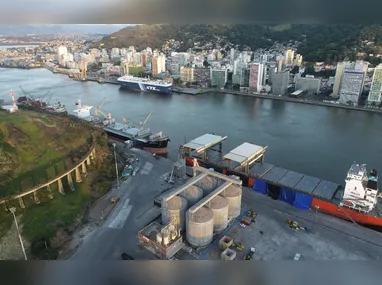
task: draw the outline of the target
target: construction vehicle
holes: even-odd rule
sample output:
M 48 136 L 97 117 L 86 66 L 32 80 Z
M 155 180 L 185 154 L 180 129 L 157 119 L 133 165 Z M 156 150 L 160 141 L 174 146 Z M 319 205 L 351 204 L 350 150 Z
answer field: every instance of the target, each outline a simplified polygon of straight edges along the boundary
M 287 219 L 286 222 L 287 225 L 291 228 L 298 230 L 307 231 L 305 232 L 310 232 L 310 230 L 306 227 L 304 227 L 300 226 L 298 222 L 296 221 L 290 220 L 292 219 Z
M 251 247 L 249 251 L 245 254 L 244 259 L 245 260 L 250 260 L 255 252 L 257 250 L 253 247 Z
M 233 242 L 231 246 L 236 249 L 236 250 L 241 252 L 242 251 L 245 249 L 245 246 L 240 242 L 236 240 L 233 240 Z
M 252 210 L 248 210 L 247 215 L 248 218 L 249 216 L 252 220 L 252 221 L 259 215 L 257 214 Z

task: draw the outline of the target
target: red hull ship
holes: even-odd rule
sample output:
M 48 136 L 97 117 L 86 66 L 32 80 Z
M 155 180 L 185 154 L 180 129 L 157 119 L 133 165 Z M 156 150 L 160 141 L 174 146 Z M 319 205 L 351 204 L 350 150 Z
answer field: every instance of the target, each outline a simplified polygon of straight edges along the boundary
M 378 176 L 377 171 L 373 169 L 368 176 L 365 165 L 353 164 L 347 174 L 344 187 L 338 184 L 286 170 L 277 167 L 263 162 L 255 164 L 254 168 L 268 169 L 263 173 L 271 173 L 273 169 L 278 169 L 279 173 L 285 171 L 276 179 L 271 179 L 270 176 L 276 177 L 276 170 L 267 178 L 265 174 L 260 175 L 252 171 L 250 175 L 229 170 L 225 167 L 200 159 L 184 156 L 187 167 L 199 166 L 210 168 L 227 175 L 238 175 L 243 181 L 243 185 L 251 187 L 256 191 L 269 196 L 274 199 L 278 199 L 288 203 L 300 209 L 307 210 L 309 209 L 321 212 L 365 226 L 377 227 L 379 231 L 382 227 L 382 209 L 378 200 L 382 196 L 378 188 Z M 295 176 L 297 182 L 288 186 L 285 179 L 288 175 L 289 182 Z M 305 188 L 298 186 L 304 184 Z
M 374 169 L 367 176 L 366 166 L 364 165 L 353 164 L 348 172 L 347 177 L 345 180 L 345 188 L 337 190 L 336 197 L 338 199 L 333 199 L 333 201 L 324 201 L 315 197 L 312 199 L 311 208 L 332 215 L 364 225 L 382 227 L 382 212 L 379 211 L 378 192 L 378 175 L 376 170 Z

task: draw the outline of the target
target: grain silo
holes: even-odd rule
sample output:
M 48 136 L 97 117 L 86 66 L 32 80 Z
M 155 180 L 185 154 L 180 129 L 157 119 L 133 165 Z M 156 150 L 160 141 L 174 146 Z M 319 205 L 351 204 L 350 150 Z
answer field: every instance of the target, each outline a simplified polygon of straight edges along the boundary
M 242 190 L 241 186 L 235 185 L 231 185 L 228 187 L 222 193 L 222 197 L 223 196 L 228 200 L 229 208 L 228 214 L 228 218 L 231 219 L 235 218 L 239 216 L 241 211 Z
M 187 209 L 187 201 L 184 197 L 176 196 L 167 201 L 163 201 L 162 208 L 162 225 L 166 225 L 170 222 L 172 218 L 175 218 L 175 224 L 179 226 L 182 230 L 185 228 L 185 213 Z
M 212 211 L 214 215 L 214 232 L 220 232 L 224 230 L 227 227 L 228 223 L 229 204 L 227 199 L 226 198 L 219 195 L 218 195 L 210 201 L 209 206 L 209 207 Z
M 208 208 L 202 207 L 194 213 L 187 212 L 186 223 L 186 236 L 187 240 L 192 246 L 197 247 L 203 247 L 208 245 L 212 241 L 213 237 L 214 219 L 214 215 L 212 211 Z
M 191 207 L 195 204 L 203 197 L 203 189 L 195 185 L 191 185 L 191 186 L 181 193 L 180 196 L 184 197 L 187 201 L 188 208 L 189 207 Z
M 208 195 L 210 193 L 215 189 L 217 185 L 214 177 L 208 176 L 207 176 L 202 179 L 201 180 L 198 184 L 203 190 L 204 192 L 204 196 Z

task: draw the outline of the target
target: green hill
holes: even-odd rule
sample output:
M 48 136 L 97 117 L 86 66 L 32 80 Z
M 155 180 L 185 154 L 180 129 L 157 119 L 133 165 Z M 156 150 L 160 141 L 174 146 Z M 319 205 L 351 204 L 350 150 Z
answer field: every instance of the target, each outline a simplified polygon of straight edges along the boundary
M 114 159 L 110 155 L 112 148 L 107 142 L 105 134 L 102 129 L 95 127 L 88 123 L 66 115 L 50 114 L 25 110 L 14 113 L 0 111 L 0 200 L 7 199 L 7 207 L 16 207 L 16 213 L 19 217 L 23 237 L 27 244 L 31 244 L 32 257 L 39 259 L 54 259 L 60 247 L 82 221 L 85 214 L 94 201 L 109 190 L 111 183 L 115 177 Z M 79 185 L 74 181 L 75 191 L 68 191 L 68 183 L 66 178 L 62 180 L 66 195 L 59 194 L 56 182 L 50 186 L 54 199 L 45 188 L 37 192 L 40 203 L 36 205 L 33 194 L 22 197 L 26 208 L 21 208 L 17 199 L 8 199 L 13 195 L 21 193 L 34 186 L 45 182 L 61 174 L 75 165 L 86 155 L 95 142 L 96 148 L 96 155 L 88 169 L 88 176 Z M 11 238 L 15 231 L 10 228 L 14 224 L 12 214 L 5 210 L 4 205 L 0 205 L 0 260 L 11 258 L 21 253 L 17 237 Z
M 311 62 L 320 61 L 332 62 L 342 60 L 346 57 L 355 57 L 355 49 L 367 53 L 377 53 L 380 49 L 380 43 L 382 38 L 381 27 L 377 25 L 345 24 L 329 25 L 307 24 L 259 25 L 217 25 L 200 24 L 196 25 L 141 25 L 128 27 L 103 38 L 99 45 L 107 48 L 135 46 L 139 50 L 149 47 L 154 48 L 162 48 L 168 40 L 173 39 L 180 42 L 173 47 L 178 51 L 185 51 L 189 48 L 193 48 L 195 42 L 200 46 L 205 46 L 210 43 L 212 47 L 228 47 L 235 46 L 241 50 L 247 47 L 251 49 L 270 47 L 275 40 L 283 44 L 293 40 L 299 42 L 298 52 L 302 54 L 306 60 Z M 376 45 L 367 47 L 362 45 L 361 40 L 375 41 Z
M 54 177 L 68 169 L 89 150 L 92 139 L 90 129 L 85 127 L 77 122 L 72 121 L 68 116 L 57 116 L 27 111 L 23 111 L 16 113 L 0 112 L 0 198 L 20 193 L 31 187 L 38 185 Z

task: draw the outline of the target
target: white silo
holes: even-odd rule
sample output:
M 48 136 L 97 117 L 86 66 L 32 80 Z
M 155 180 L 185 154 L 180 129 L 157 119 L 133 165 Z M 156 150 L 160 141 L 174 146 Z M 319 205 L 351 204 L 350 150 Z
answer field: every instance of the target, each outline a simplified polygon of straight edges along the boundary
M 213 237 L 214 220 L 213 213 L 209 208 L 203 207 L 199 209 L 199 210 L 192 214 L 188 210 L 186 218 L 186 236 L 187 240 L 192 246 L 197 247 L 203 247 L 208 245 L 212 241 Z

